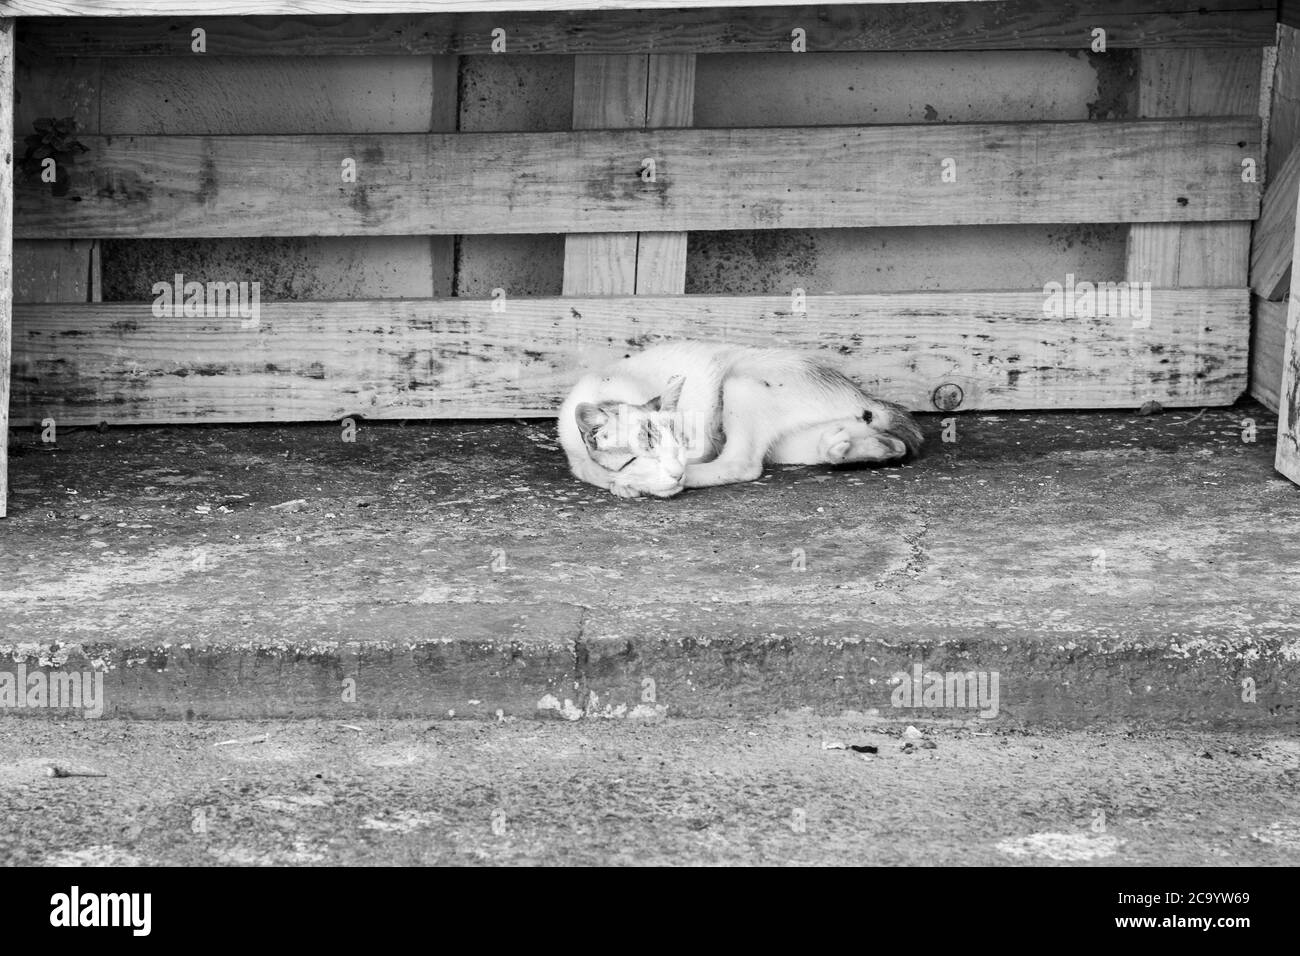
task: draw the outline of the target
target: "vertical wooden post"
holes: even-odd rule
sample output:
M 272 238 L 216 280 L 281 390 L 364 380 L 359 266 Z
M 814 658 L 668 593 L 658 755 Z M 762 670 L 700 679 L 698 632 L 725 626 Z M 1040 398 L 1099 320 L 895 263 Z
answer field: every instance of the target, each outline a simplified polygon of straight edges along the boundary
M 1260 219 L 1256 222 L 1252 242 L 1252 334 L 1250 354 L 1250 395 L 1272 410 L 1278 412 L 1282 373 L 1281 354 L 1287 331 L 1288 304 L 1283 300 L 1290 287 L 1291 248 L 1297 182 L 1300 178 L 1300 31 L 1280 22 L 1269 100 L 1266 152 L 1266 180 Z M 1286 271 L 1278 275 L 1277 267 Z
M 649 59 L 646 126 L 650 128 L 689 127 L 693 122 L 695 59 L 693 54 L 651 55 Z M 637 294 L 683 294 L 685 285 L 687 233 L 652 232 L 639 234 L 635 290 Z
M 642 128 L 645 124 L 647 87 L 648 56 L 637 55 L 579 55 L 575 57 L 573 117 L 573 129 Z M 632 295 L 636 290 L 637 233 L 611 233 L 571 234 L 566 237 L 563 289 L 564 295 Z M 629 160 L 629 168 L 634 168 L 634 161 Z
M 694 55 L 636 55 L 577 55 L 575 59 L 573 125 L 575 129 L 667 127 L 691 125 L 693 110 L 695 63 Z M 670 294 L 684 291 L 687 233 L 627 233 L 574 234 L 567 236 L 563 288 L 564 295 L 593 295 Z
M 1282 379 L 1279 391 L 1279 411 L 1278 434 L 1275 453 L 1275 468 L 1292 481 L 1300 485 L 1300 297 L 1293 292 L 1287 304 L 1287 327 L 1282 360 Z M 1292 251 L 1292 276 L 1300 276 L 1300 235 L 1297 235 Z M 1300 228 L 1300 196 L 1297 196 L 1297 227 Z
M 1260 48 L 1228 49 L 1145 49 L 1140 52 L 1138 112 L 1142 118 L 1251 115 L 1257 113 L 1262 52 Z M 1150 281 L 1155 287 L 1245 287 L 1248 283 L 1250 236 L 1250 222 L 1198 223 L 1140 223 L 1130 226 L 1126 276 L 1128 282 Z
M 7 453 L 11 356 L 13 280 L 12 269 L 12 218 L 15 159 L 13 155 L 14 137 L 13 119 L 14 39 L 15 19 L 0 17 L 0 519 L 7 514 L 8 472 L 8 458 Z
M 429 132 L 456 132 L 459 111 L 458 88 L 459 56 L 432 56 L 432 99 Z M 431 281 L 431 293 L 435 298 L 454 295 L 455 277 L 455 236 L 430 236 L 429 240 L 432 272 Z

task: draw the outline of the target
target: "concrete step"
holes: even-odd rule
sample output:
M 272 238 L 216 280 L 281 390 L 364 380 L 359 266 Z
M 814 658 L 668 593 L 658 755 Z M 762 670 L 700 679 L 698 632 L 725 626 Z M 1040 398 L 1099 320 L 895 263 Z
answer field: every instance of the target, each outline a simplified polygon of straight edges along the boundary
M 76 643 L 8 645 L 0 674 L 71 673 L 102 674 L 102 716 L 144 718 L 381 717 L 574 719 L 763 716 L 804 709 L 827 715 L 854 713 L 904 721 L 939 720 L 1018 727 L 1153 726 L 1255 727 L 1294 731 L 1300 723 L 1300 639 L 1284 608 L 1252 608 L 1265 622 L 1243 626 L 1241 607 L 1198 612 L 1199 626 L 1173 631 L 1168 621 L 1186 616 L 1187 608 L 1118 609 L 1112 620 L 1070 621 L 1067 626 L 901 623 L 893 616 L 805 606 L 666 605 L 601 611 L 562 604 L 478 604 L 209 608 L 186 611 L 183 625 L 148 622 L 132 630 L 130 609 L 100 619 L 102 625 L 132 637 Z M 31 631 L 56 630 L 61 610 L 9 612 Z M 6 714 L 48 716 L 85 711 L 86 707 L 14 706 Z
M 1272 418 L 1256 405 L 1201 413 L 994 415 L 926 422 L 932 445 L 919 463 L 873 471 L 779 468 L 756 484 L 688 493 L 670 501 L 622 501 L 572 481 L 549 437 L 550 424 L 363 425 L 354 444 L 329 426 L 61 431 L 57 448 L 17 441 L 12 515 L 0 530 L 0 711 L 53 716 L 85 709 L 18 706 L 15 681 L 36 671 L 101 672 L 104 714 L 132 717 L 392 717 L 561 719 L 757 716 L 799 710 L 1033 727 L 1144 724 L 1295 729 L 1300 721 L 1300 491 L 1271 471 Z M 924 694 L 929 674 L 971 674 L 989 697 L 961 708 L 955 675 L 945 695 Z M 923 692 L 909 694 L 918 667 Z

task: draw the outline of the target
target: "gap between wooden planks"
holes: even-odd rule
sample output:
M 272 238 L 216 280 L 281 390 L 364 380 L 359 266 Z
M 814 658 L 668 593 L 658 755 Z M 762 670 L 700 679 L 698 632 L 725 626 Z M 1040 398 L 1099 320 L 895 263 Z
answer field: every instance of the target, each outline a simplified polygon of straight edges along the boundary
M 1225 405 L 1237 400 L 1246 385 L 1249 292 L 1245 289 L 1154 290 L 1149 328 L 1130 319 L 1045 316 L 1043 294 L 1034 292 L 922 293 L 807 297 L 807 314 L 793 313 L 790 297 L 655 296 L 511 299 L 500 312 L 488 301 L 450 299 L 265 303 L 257 327 L 244 329 L 239 318 L 154 317 L 151 304 L 21 305 L 15 309 L 14 423 L 28 426 L 48 416 L 63 424 L 202 422 L 325 421 L 352 415 L 385 419 L 550 416 L 581 369 L 663 339 L 696 338 L 769 346 L 777 336 L 788 347 L 821 352 L 870 390 L 918 410 L 934 410 L 932 396 L 939 385 L 957 385 L 964 409 L 1136 408 L 1152 398 L 1168 406 Z

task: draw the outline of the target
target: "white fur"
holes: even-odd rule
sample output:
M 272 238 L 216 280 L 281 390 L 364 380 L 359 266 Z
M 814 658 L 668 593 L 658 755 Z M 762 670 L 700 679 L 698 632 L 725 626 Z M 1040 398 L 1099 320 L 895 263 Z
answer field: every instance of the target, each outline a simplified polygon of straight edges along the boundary
M 575 477 L 623 496 L 670 495 L 685 488 L 749 481 L 760 476 L 764 463 L 804 464 L 888 461 L 920 448 L 920 430 L 902 408 L 867 396 L 844 376 L 815 359 L 796 352 L 686 341 L 657 345 L 580 378 L 559 410 L 559 437 Z M 576 419 L 582 404 L 612 403 L 661 423 L 674 413 L 685 426 L 680 449 L 668 436 L 655 456 L 642 455 L 618 473 L 595 462 Z M 676 378 L 684 378 L 675 407 L 658 412 L 638 407 L 667 392 Z M 871 424 L 863 421 L 863 412 L 871 412 Z

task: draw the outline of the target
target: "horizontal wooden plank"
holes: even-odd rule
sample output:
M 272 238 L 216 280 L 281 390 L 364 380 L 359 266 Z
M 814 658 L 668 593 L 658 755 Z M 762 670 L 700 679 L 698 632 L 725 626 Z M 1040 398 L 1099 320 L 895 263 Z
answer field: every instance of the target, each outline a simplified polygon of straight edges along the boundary
M 7 16 L 94 17 L 239 16 L 264 14 L 282 16 L 411 13 L 427 13 L 432 0 L 130 0 L 5 0 L 0 12 Z M 435 0 L 440 11 L 451 13 L 480 12 L 631 10 L 675 11 L 685 9 L 770 7 L 774 6 L 815 7 L 824 5 L 824 0 Z M 954 7 L 966 5 L 999 6 L 995 0 L 962 0 L 958 3 L 939 3 L 935 0 L 913 0 L 907 4 L 891 0 L 855 0 L 865 6 L 895 6 L 922 10 L 930 4 Z M 1245 0 L 1202 0 L 1199 10 L 1253 9 L 1263 5 Z M 1194 3 L 1184 2 L 1181 7 L 1190 11 L 1198 8 Z M 1157 6 L 1159 0 L 1147 0 L 1147 6 Z M 1271 2 L 1268 6 L 1271 14 L 1276 4 Z
M 130 0 L 5 0 L 0 12 L 6 16 L 109 17 L 254 15 L 261 14 L 286 16 L 409 13 L 427 12 L 432 1 L 448 12 L 512 12 L 516 11 L 626 9 L 666 10 L 681 8 L 765 6 L 779 5 L 811 6 L 822 0 L 659 0 L 225 0 Z M 888 0 L 860 0 L 867 4 L 892 2 Z M 932 0 L 915 0 L 924 4 Z
M 1250 286 L 1256 294 L 1273 301 L 1282 299 L 1290 287 L 1297 196 L 1300 191 L 1300 146 L 1293 148 L 1279 171 L 1270 175 L 1262 201 L 1260 219 L 1255 223 L 1252 240 L 1250 268 Z
M 208 55 L 493 54 L 493 30 L 505 30 L 505 52 L 516 54 L 791 52 L 793 29 L 804 29 L 809 52 L 1029 49 L 1091 49 L 1094 28 L 1105 28 L 1107 48 L 1267 46 L 1274 42 L 1274 12 L 1271 4 L 1257 0 L 1196 4 L 1181 0 L 1151 0 L 1135 10 L 1131 0 L 1082 0 L 1046 5 L 1039 0 L 1003 0 L 982 3 L 870 4 L 697 9 L 511 13 L 280 17 L 271 16 L 194 18 L 34 19 L 20 23 L 19 42 L 48 56 L 190 55 L 194 27 L 203 27 Z
M 1259 119 L 1226 119 L 807 128 L 610 130 L 555 133 L 411 134 L 236 137 L 82 137 L 89 150 L 72 168 L 67 196 L 54 197 L 50 186 L 24 176 L 17 189 L 15 231 L 20 238 L 300 236 L 667 231 L 1021 223 L 1247 220 L 1258 216 L 1258 184 L 1241 182 L 1240 158 L 1259 155 Z M 356 163 L 356 182 L 341 181 L 344 161 Z
M 507 299 L 501 312 L 490 301 L 457 299 L 262 303 L 257 327 L 241 328 L 241 318 L 156 318 L 150 304 L 30 305 L 15 308 L 13 406 L 15 424 L 31 424 L 49 415 L 66 424 L 329 420 L 351 415 L 390 419 L 551 415 L 581 369 L 662 339 L 685 337 L 820 350 L 873 391 L 917 409 L 932 409 L 932 395 L 941 384 L 960 388 L 962 409 L 1136 407 L 1153 398 L 1167 406 L 1231 404 L 1246 387 L 1249 308 L 1247 289 L 1153 290 L 1147 327 L 1128 317 L 1056 317 L 1045 314 L 1045 295 L 1033 292 L 945 293 L 808 297 L 805 314 L 794 314 L 789 296 L 742 298 L 689 296 Z

